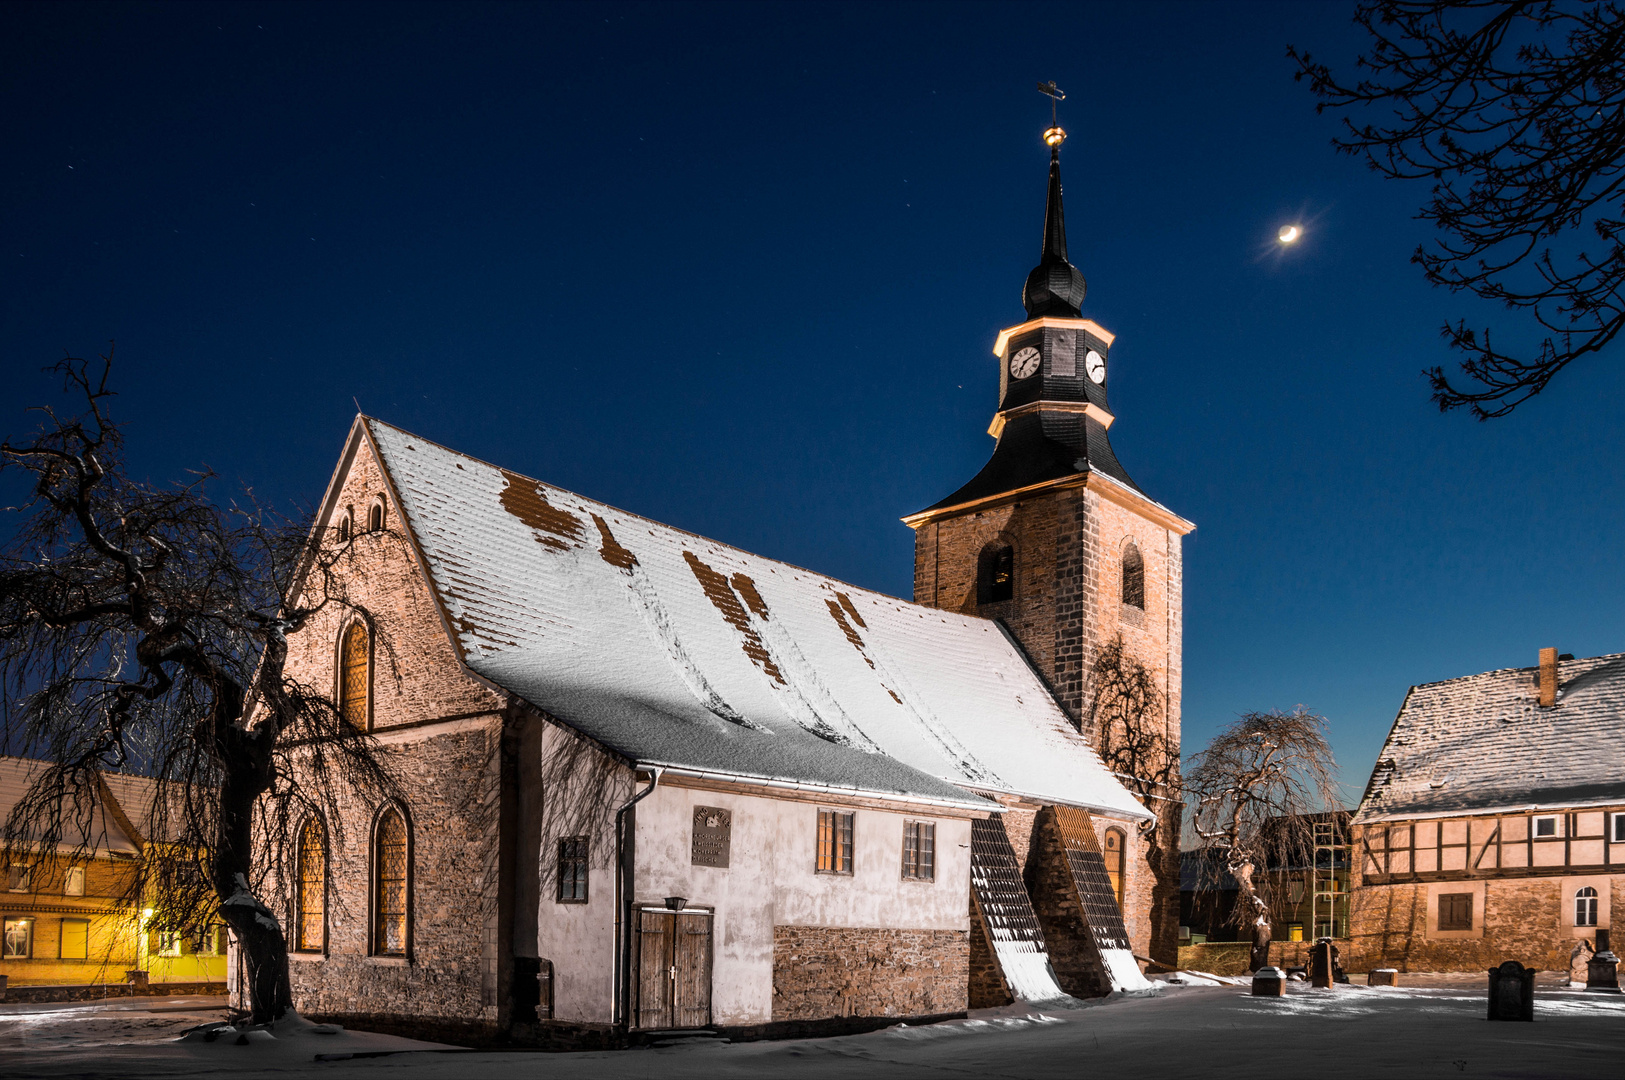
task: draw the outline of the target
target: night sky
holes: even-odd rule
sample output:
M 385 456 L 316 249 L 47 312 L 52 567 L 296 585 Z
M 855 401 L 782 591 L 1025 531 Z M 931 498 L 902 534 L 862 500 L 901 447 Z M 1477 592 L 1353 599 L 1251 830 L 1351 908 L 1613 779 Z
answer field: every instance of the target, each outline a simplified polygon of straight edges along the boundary
M 1516 324 L 1499 311 L 1429 288 L 1407 258 L 1429 231 L 1413 217 L 1426 188 L 1381 181 L 1329 147 L 1337 126 L 1290 77 L 1289 42 L 1345 65 L 1359 47 L 1350 1 L 1281 4 L 684 6 L 8 5 L 0 8 L 0 431 L 26 431 L 22 408 L 55 397 L 43 365 L 117 341 L 119 404 L 137 473 L 167 480 L 202 462 L 284 506 L 319 499 L 356 408 L 514 470 L 720 540 L 904 597 L 911 593 L 912 533 L 897 520 L 958 488 L 992 452 L 996 331 L 1024 319 L 1019 290 L 1040 249 L 1049 108 L 1035 81 L 1060 84 L 1070 256 L 1090 282 L 1084 313 L 1119 335 L 1112 354 L 1113 445 L 1136 482 L 1199 529 L 1186 540 L 1184 714 L 1187 752 L 1241 711 L 1304 704 L 1329 716 L 1345 780 L 1357 795 L 1408 685 L 1534 661 L 1545 644 L 1582 656 L 1621 650 L 1621 372 L 1606 360 L 1575 368 L 1510 419 L 1484 424 L 1433 409 L 1420 369 L 1450 360 L 1437 331 L 1447 318 L 1492 319 L 1510 344 Z M 1288 222 L 1308 230 L 1291 250 L 1273 240 Z

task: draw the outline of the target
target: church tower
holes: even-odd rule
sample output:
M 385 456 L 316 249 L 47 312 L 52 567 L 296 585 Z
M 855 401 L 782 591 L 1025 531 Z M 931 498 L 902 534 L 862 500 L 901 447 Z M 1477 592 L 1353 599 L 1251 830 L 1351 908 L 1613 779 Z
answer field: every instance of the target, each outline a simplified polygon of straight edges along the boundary
M 1027 319 L 998 333 L 992 350 L 999 363 L 998 404 L 988 431 L 998 441 L 990 460 L 968 483 L 937 503 L 903 519 L 916 533 L 914 598 L 917 603 L 995 619 L 1019 642 L 1064 709 L 1093 742 L 1100 734 L 1089 729 L 1096 661 L 1120 637 L 1123 655 L 1151 673 L 1163 700 L 1155 722 L 1165 724 L 1166 745 L 1177 755 L 1180 725 L 1182 537 L 1195 527 L 1148 496 L 1131 478 L 1113 451 L 1109 434 L 1115 420 L 1108 395 L 1114 334 L 1082 314 L 1086 280 L 1068 258 L 1060 169 L 1061 129 L 1053 126 L 1044 136 L 1051 149 L 1041 260 L 1028 276 L 1022 294 Z M 1178 919 L 1178 804 L 1153 797 L 1147 803 L 1161 821 L 1159 843 L 1143 852 L 1155 889 L 1133 890 L 1122 906 L 1132 926 L 1142 912 L 1152 954 L 1160 960 L 1175 950 Z

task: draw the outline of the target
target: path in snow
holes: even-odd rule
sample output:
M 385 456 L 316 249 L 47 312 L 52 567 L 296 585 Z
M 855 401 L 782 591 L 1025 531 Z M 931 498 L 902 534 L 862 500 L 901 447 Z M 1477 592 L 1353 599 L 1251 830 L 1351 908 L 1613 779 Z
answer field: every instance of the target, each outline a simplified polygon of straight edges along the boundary
M 471 1052 L 423 1053 L 304 1064 L 295 1059 L 323 1039 L 348 1040 L 351 1036 L 316 1036 L 240 1047 L 164 1041 L 204 1015 L 163 1012 L 160 1003 L 22 1013 L 0 1005 L 0 1068 L 7 1076 L 256 1077 L 344 1076 L 437 1080 L 616 1077 L 697 1080 L 902 1077 L 1085 1078 L 1314 1076 L 1319 1080 L 1378 1077 L 1609 1078 L 1625 1076 L 1625 997 L 1542 986 L 1534 1024 L 1487 1022 L 1483 990 L 1476 986 L 1310 989 L 1294 983 L 1284 999 L 1254 999 L 1244 987 L 1170 987 L 1156 997 L 1115 1000 L 1067 1012 L 1012 1008 L 981 1013 L 971 1020 L 836 1038 L 732 1045 L 713 1043 L 607 1053 L 556 1054 Z

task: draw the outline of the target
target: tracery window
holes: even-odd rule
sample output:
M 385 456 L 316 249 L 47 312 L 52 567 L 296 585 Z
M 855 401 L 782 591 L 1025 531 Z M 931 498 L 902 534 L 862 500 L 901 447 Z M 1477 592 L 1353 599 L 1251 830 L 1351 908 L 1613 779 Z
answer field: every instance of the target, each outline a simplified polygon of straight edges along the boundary
M 365 625 L 358 621 L 351 624 L 344 632 L 340 652 L 340 697 L 341 711 L 344 718 L 357 728 L 364 729 L 368 727 L 368 704 L 370 645 L 369 635 Z
M 1144 560 L 1136 545 L 1130 543 L 1124 551 L 1122 559 L 1122 604 L 1143 610 L 1145 605 Z
M 311 817 L 305 824 L 301 832 L 297 858 L 298 868 L 297 899 L 296 950 L 304 952 L 321 952 L 325 945 L 325 919 L 326 853 L 325 832 L 319 818 Z
M 985 604 L 1012 600 L 1014 589 L 1014 551 L 1010 545 L 991 544 L 983 548 L 978 560 L 977 603 Z
M 374 917 L 373 954 L 388 956 L 404 956 L 407 952 L 409 894 L 409 838 L 406 824 L 398 808 L 390 807 L 381 816 L 375 831 L 374 874 Z
M 1104 858 L 1108 876 L 1113 893 L 1121 910 L 1124 902 L 1124 854 L 1126 843 L 1126 835 L 1119 829 L 1110 829 L 1105 833 Z
M 1580 927 L 1594 927 L 1598 925 L 1598 891 L 1595 887 L 1586 886 L 1578 890 L 1575 895 L 1575 926 Z

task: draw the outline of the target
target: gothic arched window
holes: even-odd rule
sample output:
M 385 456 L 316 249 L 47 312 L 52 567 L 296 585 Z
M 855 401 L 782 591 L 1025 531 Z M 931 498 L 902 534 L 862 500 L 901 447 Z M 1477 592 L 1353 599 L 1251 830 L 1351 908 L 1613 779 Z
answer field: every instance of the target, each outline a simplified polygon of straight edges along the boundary
M 375 499 L 369 508 L 367 522 L 367 530 L 373 532 L 382 530 L 384 522 L 384 506 L 381 499 Z
M 297 858 L 297 895 L 296 950 L 303 952 L 321 952 L 325 946 L 325 896 L 327 855 L 325 832 L 319 819 L 311 816 L 301 830 Z
M 1598 923 L 1598 890 L 1593 887 L 1587 886 L 1578 890 L 1575 895 L 1575 925 L 1581 927 L 1595 927 Z
M 408 949 L 410 882 L 410 853 L 409 834 L 405 819 L 397 807 L 388 807 L 380 817 L 375 830 L 373 860 L 373 954 L 388 956 L 406 956 Z
M 1124 551 L 1122 558 L 1122 604 L 1143 610 L 1145 605 L 1144 561 L 1137 547 L 1131 542 Z
M 978 605 L 1011 600 L 1014 592 L 1014 554 L 1012 546 L 995 544 L 985 546 L 978 559 L 977 598 Z
M 347 508 L 340 516 L 337 525 L 338 539 L 342 542 L 350 541 L 353 531 L 353 512 Z
M 1124 902 L 1124 855 L 1126 844 L 1126 833 L 1117 829 L 1108 829 L 1105 835 L 1104 856 L 1108 876 L 1113 893 L 1121 910 Z
M 364 624 L 358 621 L 350 624 L 343 634 L 340 647 L 340 667 L 339 688 L 340 706 L 343 717 L 357 728 L 365 730 L 368 726 L 368 707 L 370 644 L 368 631 Z

